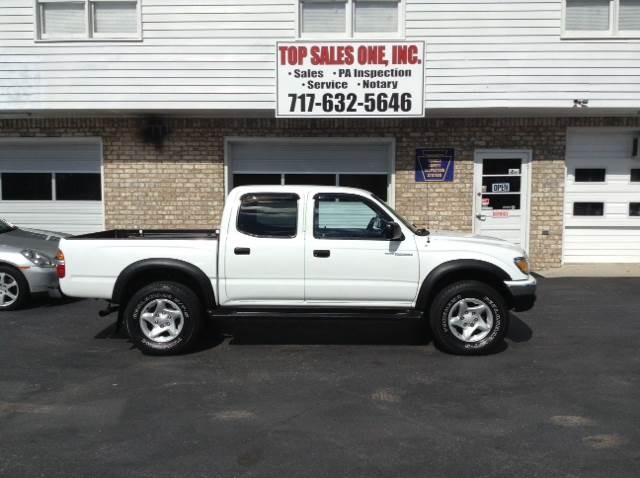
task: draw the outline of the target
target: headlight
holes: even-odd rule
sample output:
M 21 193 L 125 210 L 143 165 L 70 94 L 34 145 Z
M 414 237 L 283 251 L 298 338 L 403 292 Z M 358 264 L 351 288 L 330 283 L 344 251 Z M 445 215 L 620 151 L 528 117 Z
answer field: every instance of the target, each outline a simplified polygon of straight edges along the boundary
M 526 257 L 518 257 L 514 259 L 515 266 L 516 265 L 520 271 L 526 275 L 528 275 L 530 271 L 528 261 Z
M 38 267 L 53 267 L 55 266 L 54 262 L 51 258 L 44 254 L 34 250 L 30 249 L 26 249 L 21 251 L 22 255 L 35 265 Z

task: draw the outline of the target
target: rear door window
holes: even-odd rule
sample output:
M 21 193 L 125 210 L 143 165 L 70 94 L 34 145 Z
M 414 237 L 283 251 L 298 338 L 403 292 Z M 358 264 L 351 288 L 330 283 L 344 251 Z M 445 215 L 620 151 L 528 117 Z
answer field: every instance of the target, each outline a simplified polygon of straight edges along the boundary
M 237 219 L 237 231 L 255 237 L 290 238 L 295 237 L 297 233 L 298 203 L 299 197 L 295 194 L 263 193 L 257 194 L 247 194 L 242 197 Z

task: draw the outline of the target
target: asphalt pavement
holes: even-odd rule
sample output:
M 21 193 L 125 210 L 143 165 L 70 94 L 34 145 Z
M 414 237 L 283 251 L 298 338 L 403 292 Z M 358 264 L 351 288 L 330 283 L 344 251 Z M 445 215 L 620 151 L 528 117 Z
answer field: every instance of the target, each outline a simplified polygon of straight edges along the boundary
M 505 346 L 492 356 L 456 357 L 437 350 L 417 322 L 309 320 L 244 320 L 227 329 L 227 336 L 212 332 L 196 353 L 174 357 L 146 357 L 133 347 L 122 334 L 114 334 L 114 316 L 99 318 L 100 301 L 38 301 L 28 310 L 0 313 L 0 477 L 132 476 L 137 477 L 478 477 L 638 477 L 640 468 L 640 284 L 639 278 L 559 278 L 540 281 L 538 305 L 530 312 L 515 314 Z

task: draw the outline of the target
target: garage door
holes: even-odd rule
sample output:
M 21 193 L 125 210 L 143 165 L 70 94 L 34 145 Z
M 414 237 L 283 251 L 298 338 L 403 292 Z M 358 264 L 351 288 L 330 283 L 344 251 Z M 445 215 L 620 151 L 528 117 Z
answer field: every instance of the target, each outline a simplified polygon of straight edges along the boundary
M 99 139 L 68 140 L 64 139 L 32 139 L 17 138 L 0 140 L 0 216 L 10 222 L 23 227 L 43 229 L 75 234 L 97 231 L 104 228 L 104 218 L 102 197 L 101 158 L 101 144 Z
M 640 135 L 638 130 L 581 130 L 569 130 L 567 144 L 566 163 L 567 171 L 565 205 L 564 261 L 568 263 L 610 262 L 615 263 L 640 263 L 640 160 L 634 157 L 635 152 L 634 139 Z
M 391 188 L 392 182 L 393 140 L 388 138 L 338 139 L 324 138 L 320 139 L 260 138 L 240 138 L 226 140 L 227 173 L 227 190 L 237 186 L 257 184 L 318 185 L 336 185 L 362 188 L 373 192 L 384 200 L 392 200 Z

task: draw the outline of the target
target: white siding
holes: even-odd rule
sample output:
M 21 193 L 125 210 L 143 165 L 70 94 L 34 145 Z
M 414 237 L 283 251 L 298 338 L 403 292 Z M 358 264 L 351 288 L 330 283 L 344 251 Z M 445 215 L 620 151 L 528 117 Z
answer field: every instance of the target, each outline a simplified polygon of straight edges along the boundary
M 565 212 L 564 261 L 577 263 L 606 262 L 640 262 L 640 217 L 629 217 L 629 202 L 640 202 L 640 183 L 630 183 L 630 172 L 632 168 L 640 168 L 640 160 L 631 158 L 633 137 L 640 136 L 640 130 L 592 130 L 570 130 L 568 135 L 566 157 L 567 177 L 566 181 Z M 576 183 L 574 176 L 576 168 L 606 168 L 606 179 L 604 183 Z M 604 202 L 604 216 L 573 216 L 573 202 Z
M 275 40 L 294 40 L 297 36 L 297 0 L 142 0 L 143 41 L 34 43 L 33 0 L 1 0 L 0 5 L 0 110 L 39 109 L 209 109 L 273 109 L 275 84 Z M 405 39 L 426 40 L 426 107 L 431 108 L 570 108 L 574 98 L 589 98 L 591 108 L 640 108 L 640 40 L 561 40 L 561 0 L 529 1 L 525 0 L 491 1 L 465 0 L 406 0 Z

